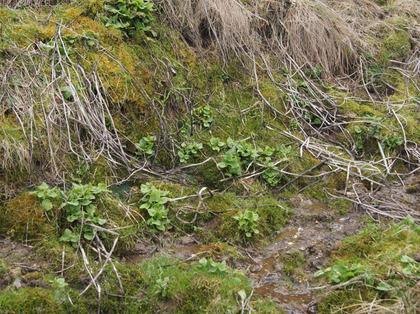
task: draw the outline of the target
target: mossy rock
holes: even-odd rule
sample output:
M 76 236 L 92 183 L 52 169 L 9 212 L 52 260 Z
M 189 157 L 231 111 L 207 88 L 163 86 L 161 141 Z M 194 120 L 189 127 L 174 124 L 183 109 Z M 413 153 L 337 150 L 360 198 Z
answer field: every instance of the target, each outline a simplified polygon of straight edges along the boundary
M 228 241 L 240 243 L 245 243 L 248 241 L 261 241 L 275 234 L 285 223 L 291 215 L 291 212 L 287 206 L 274 198 L 269 196 L 247 199 L 245 200 L 231 196 L 230 204 L 238 208 L 222 214 L 216 218 L 217 224 L 214 236 L 218 239 L 224 241 L 228 240 Z M 239 227 L 239 222 L 233 217 L 237 215 L 238 211 L 243 211 L 245 210 L 250 210 L 258 214 L 257 226 L 260 233 L 249 238 L 248 239 Z
M 45 212 L 36 196 L 28 192 L 24 192 L 8 203 L 4 211 L 0 224 L 0 230 L 5 233 L 7 233 L 13 238 L 23 240 L 38 240 L 42 237 L 48 237 L 55 233 L 55 228 L 53 223 L 47 219 Z
M 58 299 L 54 297 L 53 291 L 42 288 L 22 288 L 16 291 L 12 290 L 3 291 L 0 295 L 0 308 L 8 313 L 52 313 L 66 313 L 65 308 Z

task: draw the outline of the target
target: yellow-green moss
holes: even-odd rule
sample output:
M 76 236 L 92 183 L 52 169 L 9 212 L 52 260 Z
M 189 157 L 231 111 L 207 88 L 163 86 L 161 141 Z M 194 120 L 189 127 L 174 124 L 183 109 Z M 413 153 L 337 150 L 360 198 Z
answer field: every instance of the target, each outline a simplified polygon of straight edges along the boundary
M 410 217 L 403 222 L 389 226 L 371 225 L 357 235 L 349 238 L 342 242 L 333 254 L 329 264 L 334 265 L 338 264 L 357 265 L 367 270 L 367 274 L 370 278 L 370 283 L 361 282 L 356 285 L 351 285 L 338 289 L 334 289 L 318 306 L 319 313 L 327 313 L 348 307 L 357 310 L 368 304 L 375 308 L 379 303 L 381 312 L 386 312 L 388 307 L 392 309 L 396 305 L 400 312 L 412 312 L 416 306 L 412 301 L 419 299 L 419 294 L 414 277 L 419 274 L 418 262 L 414 261 L 410 265 L 405 261 L 405 257 L 411 259 L 417 254 L 420 243 L 420 226 L 414 223 Z M 389 289 L 379 290 L 381 284 Z
M 53 314 L 58 313 L 66 313 L 66 306 L 60 302 L 60 300 L 55 297 L 53 291 L 42 288 L 22 288 L 16 291 L 14 290 L 8 290 L 0 292 L 0 308 L 8 313 L 49 313 Z
M 41 208 L 40 203 L 35 195 L 25 192 L 18 196 L 8 203 L 2 216 L 2 219 L 0 225 L 2 232 L 7 233 L 14 238 L 31 241 L 38 240 L 42 237 L 47 237 L 54 233 L 54 223 L 48 220 L 43 209 Z

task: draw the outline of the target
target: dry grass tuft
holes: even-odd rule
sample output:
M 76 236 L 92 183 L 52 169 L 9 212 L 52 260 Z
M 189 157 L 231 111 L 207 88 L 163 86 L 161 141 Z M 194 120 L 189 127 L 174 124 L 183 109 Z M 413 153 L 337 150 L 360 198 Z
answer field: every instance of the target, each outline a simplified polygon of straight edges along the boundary
M 304 65 L 312 66 L 321 65 L 325 74 L 348 74 L 353 72 L 359 56 L 360 49 L 362 45 L 356 33 L 354 33 L 340 16 L 323 3 L 319 1 L 298 0 L 293 2 L 283 1 L 267 2 L 267 6 L 260 13 L 269 23 L 271 35 L 266 38 L 268 46 L 274 47 L 277 42 L 279 51 L 283 48 L 299 65 Z
M 191 46 L 208 48 L 214 43 L 225 57 L 231 52 L 235 53 L 247 51 L 251 48 L 255 48 L 255 44 L 251 27 L 252 16 L 250 12 L 238 2 L 234 0 L 166 0 L 161 2 L 166 15 L 170 23 L 180 30 L 185 39 Z
M 323 67 L 324 73 L 329 75 L 349 73 L 353 71 L 362 46 L 358 36 L 336 12 L 320 1 L 298 0 L 292 2 L 287 0 L 269 1 L 249 1 L 246 6 L 237 0 L 167 0 L 160 3 L 169 22 L 182 33 L 185 39 L 191 46 L 208 48 L 213 45 L 225 58 L 229 57 L 229 53 L 233 51 L 235 55 L 248 56 L 254 56 L 263 51 L 275 52 L 281 60 L 286 52 L 300 65 L 314 66 L 319 65 Z
M 65 1 L 55 0 L 0 0 L 0 4 L 6 6 L 13 8 L 15 8 L 19 6 L 28 6 L 39 7 L 43 5 L 52 5 L 60 3 L 58 2 L 63 2 Z
M 365 42 L 364 49 L 371 49 L 366 43 L 372 41 L 367 37 L 375 36 L 375 33 L 371 30 L 375 29 L 377 24 L 382 24 L 382 21 L 385 17 L 385 13 L 384 9 L 372 1 L 366 0 L 329 0 L 327 3 L 330 8 L 336 12 L 351 29 L 355 33 Z
M 29 173 L 31 164 L 30 151 L 25 143 L 17 141 L 12 138 L 8 137 L 0 141 L 0 154 L 1 158 L 0 163 L 0 170 L 8 176 L 9 175 L 15 176 L 21 173 Z

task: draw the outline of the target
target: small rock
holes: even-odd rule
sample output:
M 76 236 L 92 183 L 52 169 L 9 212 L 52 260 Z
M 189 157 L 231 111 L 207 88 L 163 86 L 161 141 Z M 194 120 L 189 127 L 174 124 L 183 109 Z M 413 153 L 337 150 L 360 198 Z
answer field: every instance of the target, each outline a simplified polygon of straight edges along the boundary
M 149 251 L 147 247 L 142 241 L 136 243 L 132 251 L 133 254 L 145 254 Z
M 188 236 L 184 236 L 184 237 L 179 238 L 176 240 L 176 244 L 185 246 L 190 245 L 195 243 L 194 239 L 192 239 L 192 238 Z
M 21 286 L 21 281 L 20 277 L 16 277 L 13 283 L 13 287 L 17 289 L 21 288 L 22 284 Z

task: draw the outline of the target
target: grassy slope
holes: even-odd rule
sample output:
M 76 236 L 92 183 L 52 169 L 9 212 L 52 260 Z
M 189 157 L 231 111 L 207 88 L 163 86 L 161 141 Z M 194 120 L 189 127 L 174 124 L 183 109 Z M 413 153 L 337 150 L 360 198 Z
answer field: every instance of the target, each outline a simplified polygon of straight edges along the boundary
M 159 145 L 152 162 L 152 170 L 161 171 L 179 166 L 178 158 L 165 139 L 154 111 L 150 106 L 150 96 L 162 114 L 178 150 L 182 142 L 196 141 L 204 144 L 204 149 L 189 162 L 200 162 L 211 156 L 219 163 L 226 152 L 214 152 L 209 146 L 210 137 L 218 137 L 224 142 L 229 137 L 263 147 L 277 147 L 281 144 L 291 145 L 292 151 L 286 162 L 280 163 L 286 171 L 300 173 L 320 162 L 308 153 L 300 154 L 297 143 L 273 130 L 291 130 L 295 136 L 301 136 L 289 117 L 275 116 L 262 106 L 255 81 L 238 63 L 225 64 L 215 55 L 196 56 L 180 38 L 180 34 L 159 21 L 152 25 L 158 38 L 150 38 L 138 33 L 128 39 L 122 32 L 104 26 L 95 15 L 101 8 L 101 1 L 91 1 L 84 5 L 62 5 L 52 9 L 45 7 L 38 13 L 30 9 L 16 10 L 0 8 L 1 31 L 0 52 L 4 69 L 8 60 L 17 60 L 13 68 L 17 77 L 24 72 L 24 65 L 30 60 L 23 51 L 31 51 L 32 60 L 50 80 L 51 67 L 44 59 L 49 52 L 36 53 L 42 42 L 45 46 L 57 33 L 57 21 L 66 26 L 62 31 L 63 40 L 86 72 L 94 66 L 108 93 L 108 102 L 115 128 L 121 132 L 124 146 L 131 157 L 130 162 L 137 163 L 135 143 L 144 136 L 157 134 Z M 279 194 L 262 178 L 220 181 L 224 176 L 213 161 L 198 167 L 177 172 L 177 183 L 143 175 L 134 178 L 131 197 L 123 201 L 115 199 L 115 195 L 106 196 L 98 205 L 98 210 L 112 227 L 124 227 L 117 251 L 121 255 L 132 248 L 138 237 L 147 237 L 147 232 L 158 233 L 145 223 L 122 219 L 125 214 L 118 205 L 129 203 L 135 211 L 147 217 L 147 212 L 139 208 L 141 196 L 139 185 L 150 180 L 162 190 L 169 191 L 172 198 L 195 194 L 202 185 L 221 190 L 229 188 L 229 193 L 218 194 L 205 201 L 205 214 L 201 214 L 194 225 L 181 224 L 174 214 L 184 206 L 197 207 L 198 201 L 183 200 L 169 204 L 169 216 L 174 228 L 171 237 L 192 231 L 210 244 L 225 241 L 246 245 L 246 240 L 233 217 L 241 209 L 254 209 L 259 215 L 259 236 L 254 236 L 253 241 L 263 242 L 283 225 L 290 214 L 287 203 L 279 201 L 314 183 L 317 179 L 301 178 Z M 25 193 L 16 193 L 45 181 L 60 185 L 51 165 L 50 146 L 40 102 L 50 103 L 51 99 L 37 91 L 33 92 L 35 120 L 22 121 L 28 131 L 31 121 L 37 125 L 36 145 L 30 145 L 20 127 L 20 123 L 10 111 L 5 110 L 0 116 L 0 138 L 5 156 L 0 172 L 1 231 L 19 240 L 28 240 L 47 256 L 52 272 L 60 271 L 62 244 L 58 240 L 66 226 L 62 216 L 47 224 L 37 198 Z M 243 289 L 249 295 L 252 286 L 247 278 L 231 269 L 224 274 L 213 274 L 199 269 L 196 263 L 159 268 L 158 264 L 170 264 L 176 261 L 163 259 L 148 261 L 139 266 L 117 265 L 126 291 L 126 298 L 104 297 L 101 308 L 105 311 L 132 311 L 138 309 L 151 312 L 155 310 L 180 312 L 225 311 L 236 306 L 237 293 Z M 85 270 L 76 252 L 69 245 L 66 249 L 66 265 L 75 265 L 64 275 L 71 288 L 61 287 L 49 282 L 56 276 L 52 273 L 41 275 L 42 288 L 27 287 L 13 291 L 13 266 L 4 264 L 0 271 L 8 287 L 0 298 L 0 307 L 18 312 L 37 307 L 54 312 L 67 311 L 67 292 L 76 304 L 75 312 L 94 311 L 96 304 L 93 294 L 77 299 L 77 295 L 83 287 L 79 274 Z M 400 21 L 394 21 L 395 28 L 382 34 L 383 45 L 368 70 L 373 72 L 379 90 L 389 83 L 399 89 L 386 99 L 390 101 L 409 101 L 399 112 L 407 121 L 406 136 L 414 142 L 420 141 L 416 126 L 419 122 L 418 91 L 397 72 L 388 68 L 390 58 L 406 58 L 410 51 L 406 51 L 408 36 Z M 325 83 L 322 88 L 341 102 L 340 114 L 370 120 L 381 119 L 382 127 L 374 131 L 371 123 L 350 123 L 346 128 L 357 144 L 362 158 L 381 159 L 376 142 L 370 134 L 378 131 L 377 138 L 386 143 L 386 139 L 403 137 L 397 123 L 384 105 L 354 100 L 353 95 Z M 69 153 L 65 137 L 57 134 L 52 142 L 61 172 L 72 174 L 84 183 L 113 182 L 116 176 L 122 178 L 127 174 L 126 169 L 110 169 L 104 158 L 100 158 L 85 172 L 79 159 Z M 262 70 L 258 87 L 262 95 L 280 112 L 284 112 L 287 98 Z M 329 192 L 343 189 L 343 174 L 333 174 L 323 181 L 304 190 L 305 195 L 327 201 Z M 196 108 L 209 104 L 213 121 L 210 128 L 197 124 L 191 136 L 188 130 L 189 109 L 191 104 Z M 342 296 L 338 293 L 320 306 L 328 312 L 328 303 L 351 304 L 345 290 Z M 251 305 L 258 311 L 274 311 L 271 303 L 256 299 Z M 83 35 L 90 31 L 94 32 L 94 46 L 87 44 Z M 109 290 L 115 289 L 112 269 L 107 269 Z M 307 93 L 301 77 L 291 78 L 302 92 Z M 279 72 L 274 77 L 280 82 L 290 79 L 287 73 Z M 22 95 L 25 84 L 13 83 L 17 95 Z M 28 67 L 40 86 L 47 87 L 41 75 L 37 76 Z M 277 188 L 292 178 L 285 175 L 278 182 Z M 375 251 L 376 243 L 368 243 L 366 252 Z M 389 242 L 380 244 L 392 247 L 394 240 L 389 232 Z M 388 147 L 389 154 L 393 154 L 402 147 Z M 367 289 L 366 302 L 375 294 Z M 66 81 L 58 81 L 58 87 L 66 87 Z M 195 215 L 189 212 L 184 219 L 192 219 Z M 350 207 L 349 203 L 341 202 L 340 207 Z M 122 65 L 112 59 L 110 55 L 121 61 Z M 364 93 L 363 89 L 358 89 L 355 94 Z M 349 252 L 347 258 L 351 260 L 354 256 Z M 57 89 L 56 97 L 63 97 Z M 325 170 L 319 168 L 313 175 Z M 366 267 L 372 262 L 365 259 Z M 31 304 L 36 297 L 40 302 Z M 406 86 L 411 94 L 407 98 Z M 27 296 L 30 301 L 22 302 Z

